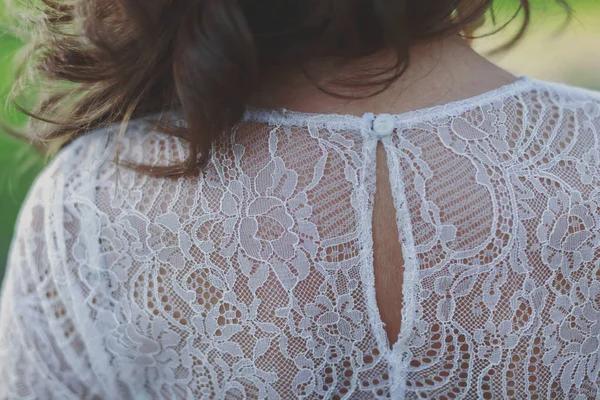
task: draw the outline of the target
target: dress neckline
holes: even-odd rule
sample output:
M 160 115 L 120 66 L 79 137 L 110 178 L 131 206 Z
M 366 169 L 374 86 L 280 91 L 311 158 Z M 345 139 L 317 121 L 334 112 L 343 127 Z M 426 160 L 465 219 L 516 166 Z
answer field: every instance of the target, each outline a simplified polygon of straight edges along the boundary
M 363 125 L 365 121 L 372 120 L 377 114 L 367 112 L 361 116 L 347 114 L 325 113 L 312 113 L 293 111 L 285 109 L 267 109 L 251 107 L 247 107 L 242 122 L 266 123 L 270 125 L 297 126 L 310 126 L 334 129 L 355 129 Z M 453 101 L 439 105 L 396 114 L 384 114 L 392 116 L 396 124 L 404 124 L 417 123 L 433 117 L 459 114 L 470 108 L 479 105 L 483 102 L 517 94 L 524 90 L 533 86 L 537 81 L 526 76 L 520 76 L 515 81 L 491 90 L 465 99 Z

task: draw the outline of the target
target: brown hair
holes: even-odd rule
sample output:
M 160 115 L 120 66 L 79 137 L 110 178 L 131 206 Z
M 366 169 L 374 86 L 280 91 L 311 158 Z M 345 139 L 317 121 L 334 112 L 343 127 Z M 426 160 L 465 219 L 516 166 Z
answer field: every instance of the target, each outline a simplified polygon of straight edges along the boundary
M 37 71 L 33 82 L 44 82 L 38 93 L 49 92 L 33 107 L 18 106 L 31 117 L 38 135 L 35 141 L 49 151 L 60 147 L 77 137 L 106 125 L 175 110 L 182 114 L 187 124 L 186 129 L 178 128 L 163 119 L 161 126 L 167 133 L 180 136 L 189 143 L 189 156 L 184 163 L 165 167 L 135 166 L 141 170 L 157 176 L 174 176 L 191 173 L 207 164 L 213 141 L 241 121 L 249 98 L 257 90 L 262 79 L 272 68 L 305 65 L 313 60 L 325 57 L 338 60 L 352 60 L 373 54 L 386 46 L 395 49 L 396 63 L 387 70 L 368 71 L 352 80 L 339 81 L 339 85 L 358 85 L 365 88 L 365 97 L 384 91 L 409 65 L 409 50 L 414 44 L 469 30 L 492 6 L 492 0 L 307 0 L 43 0 L 40 9 L 44 19 L 37 39 L 33 41 L 21 70 L 21 83 L 31 77 L 26 71 Z M 519 39 L 525 31 L 530 18 L 529 0 L 514 0 L 524 17 L 521 28 L 508 45 Z M 323 86 L 324 91 L 336 96 L 344 95 Z M 568 10 L 565 0 L 556 0 Z

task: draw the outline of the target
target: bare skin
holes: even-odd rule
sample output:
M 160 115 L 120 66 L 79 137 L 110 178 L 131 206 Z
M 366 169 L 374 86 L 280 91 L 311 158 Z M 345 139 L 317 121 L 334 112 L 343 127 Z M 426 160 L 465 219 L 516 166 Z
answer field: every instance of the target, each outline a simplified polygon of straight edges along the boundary
M 317 89 L 298 71 L 282 71 L 274 76 L 269 82 L 265 82 L 263 94 L 252 101 L 252 105 L 265 108 L 284 108 L 298 112 L 362 115 L 367 112 L 398 114 L 468 98 L 514 82 L 516 77 L 491 63 L 471 49 L 466 41 L 457 36 L 413 48 L 411 66 L 397 82 L 385 92 L 371 98 L 355 100 L 342 100 L 325 94 Z M 401 328 L 402 292 L 404 269 L 404 260 L 395 218 L 389 218 L 397 213 L 393 203 L 386 157 L 383 147 L 380 142 L 377 147 L 377 183 L 373 219 L 374 265 L 376 296 L 381 318 L 384 323 L 390 347 L 396 343 Z M 390 54 L 383 53 L 368 60 L 374 65 L 389 62 Z
M 465 40 L 456 35 L 436 42 L 420 45 L 412 49 L 410 67 L 388 90 L 374 97 L 365 99 L 347 100 L 332 97 L 317 89 L 303 74 L 300 70 L 288 70 L 272 73 L 269 81 L 264 83 L 262 93 L 249 102 L 254 106 L 264 108 L 284 108 L 295 111 L 304 112 L 362 115 L 366 112 L 397 114 L 468 98 L 512 82 L 516 77 L 491 63 L 474 51 Z M 374 66 L 380 65 L 389 66 L 393 59 L 392 52 L 383 52 L 366 61 L 356 64 L 357 68 L 365 63 Z M 352 72 L 352 64 L 345 69 Z M 321 82 L 326 82 L 328 78 L 323 78 Z

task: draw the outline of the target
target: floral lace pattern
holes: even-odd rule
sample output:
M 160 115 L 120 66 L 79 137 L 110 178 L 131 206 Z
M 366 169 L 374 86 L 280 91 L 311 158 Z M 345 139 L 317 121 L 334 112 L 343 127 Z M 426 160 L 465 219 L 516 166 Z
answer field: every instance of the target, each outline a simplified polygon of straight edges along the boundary
M 0 399 L 318 399 L 498 399 L 502 398 L 589 399 L 600 395 L 600 97 L 599 93 L 523 78 L 513 84 L 464 101 L 390 117 L 395 131 L 387 137 L 373 131 L 375 116 L 321 115 L 251 109 L 232 135 L 215 143 L 209 167 L 193 178 L 155 179 L 114 164 L 117 148 L 124 160 L 162 165 L 186 157 L 186 144 L 152 131 L 144 121 L 133 122 L 123 138 L 112 127 L 77 140 L 63 150 L 37 180 L 20 215 L 2 293 L 0 323 Z M 389 345 L 374 296 L 372 218 L 374 204 L 376 148 L 379 141 L 385 148 L 406 266 L 402 328 L 396 343 Z

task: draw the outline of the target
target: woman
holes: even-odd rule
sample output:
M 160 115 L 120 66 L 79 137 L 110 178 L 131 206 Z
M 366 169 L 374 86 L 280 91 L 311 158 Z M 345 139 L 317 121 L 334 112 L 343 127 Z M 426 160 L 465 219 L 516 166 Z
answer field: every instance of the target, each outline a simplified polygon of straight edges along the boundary
M 36 182 L 22 210 L 3 288 L 0 316 L 0 398 L 119 399 L 289 399 L 296 398 L 409 399 L 596 398 L 600 392 L 600 190 L 600 94 L 580 89 L 513 76 L 474 53 L 465 39 L 492 5 L 490 1 L 421 0 L 153 1 L 100 0 L 70 3 L 46 0 L 46 21 L 29 59 L 30 66 L 50 81 L 43 89 L 51 92 L 34 111 L 38 144 L 61 151 Z M 521 0 L 522 11 L 529 17 L 529 3 Z

